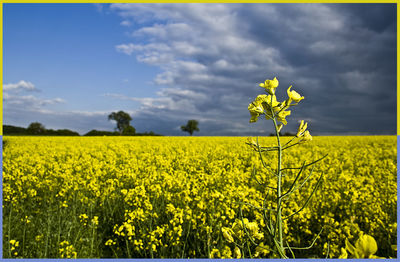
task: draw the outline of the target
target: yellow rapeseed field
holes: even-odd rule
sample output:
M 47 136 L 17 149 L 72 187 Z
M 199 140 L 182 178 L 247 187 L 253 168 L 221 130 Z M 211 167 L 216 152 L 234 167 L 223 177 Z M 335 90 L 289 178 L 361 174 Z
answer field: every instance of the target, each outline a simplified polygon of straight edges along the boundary
M 254 241 L 261 244 L 257 247 L 249 245 L 245 253 L 255 257 L 275 257 L 265 248 L 272 245 L 264 238 L 265 226 L 258 208 L 265 196 L 265 186 L 260 186 L 251 174 L 255 167 L 257 179 L 267 185 L 274 180 L 264 170 L 257 154 L 247 145 L 244 137 L 4 137 L 3 158 L 3 257 L 8 258 L 93 258 L 102 257 L 125 258 L 221 258 L 240 257 L 244 252 L 228 241 L 223 229 L 239 227 L 239 206 L 243 204 L 243 215 Z M 285 241 L 293 247 L 309 245 L 323 227 L 322 233 L 311 249 L 295 250 L 296 257 L 325 257 L 329 245 L 329 257 L 338 258 L 347 241 L 354 243 L 362 232 L 374 238 L 378 246 L 377 257 L 395 257 L 396 232 L 397 228 L 396 136 L 354 136 L 349 137 L 314 137 L 313 141 L 287 150 L 283 160 L 284 167 L 299 166 L 304 161 L 311 162 L 328 153 L 326 158 L 317 163 L 313 171 L 316 175 L 309 180 L 310 185 L 293 194 L 282 212 L 284 217 L 301 207 L 320 174 L 324 174 L 322 183 L 309 204 L 304 210 L 285 221 Z M 282 187 L 289 187 L 295 176 L 295 171 L 285 173 Z M 266 164 L 274 168 L 276 155 L 271 153 L 265 156 Z M 275 137 L 261 139 L 263 144 L 273 144 Z

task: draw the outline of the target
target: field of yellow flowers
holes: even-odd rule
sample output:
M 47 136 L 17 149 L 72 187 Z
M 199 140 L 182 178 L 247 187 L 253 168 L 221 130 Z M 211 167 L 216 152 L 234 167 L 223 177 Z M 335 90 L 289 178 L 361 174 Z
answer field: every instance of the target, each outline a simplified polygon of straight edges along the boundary
M 252 175 L 252 169 L 256 169 L 256 178 L 268 184 L 271 176 L 263 171 L 257 154 L 245 144 L 246 138 L 240 137 L 60 137 L 4 137 L 3 156 L 3 257 L 8 258 L 193 258 L 238 257 L 242 254 L 249 254 L 253 257 L 274 257 L 269 251 L 260 247 L 270 245 L 264 237 L 264 223 L 257 209 L 265 196 L 265 187 L 259 185 Z M 285 166 L 299 166 L 304 161 L 311 162 L 329 153 L 325 159 L 317 163 L 313 171 L 316 175 L 309 180 L 310 185 L 315 184 L 320 174 L 324 174 L 322 183 L 306 208 L 300 213 L 285 221 L 285 241 L 294 247 L 308 245 L 323 228 L 312 249 L 295 250 L 297 258 L 325 257 L 329 246 L 329 257 L 339 257 L 346 240 L 354 243 L 362 232 L 373 237 L 378 245 L 377 257 L 396 257 L 395 251 L 397 223 L 396 136 L 355 137 L 314 137 L 312 142 L 289 149 L 283 160 Z M 239 206 L 243 206 L 243 215 L 259 247 L 249 245 L 246 252 L 237 251 L 234 244 L 227 241 L 222 229 L 239 223 Z M 292 195 L 289 204 L 283 208 L 283 215 L 289 214 L 301 207 L 312 186 L 303 189 Z M 284 178 L 283 186 L 289 187 L 295 173 L 288 172 Z M 272 153 L 266 157 L 267 164 L 275 163 Z M 261 138 L 263 144 L 272 143 L 274 138 Z

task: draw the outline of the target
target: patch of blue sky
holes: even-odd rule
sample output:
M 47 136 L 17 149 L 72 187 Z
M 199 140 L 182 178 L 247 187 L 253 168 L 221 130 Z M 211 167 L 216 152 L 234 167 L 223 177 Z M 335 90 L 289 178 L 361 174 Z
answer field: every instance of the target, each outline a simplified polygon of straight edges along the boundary
M 60 97 L 66 102 L 50 106 L 49 109 L 82 111 L 114 110 L 118 108 L 129 111 L 138 106 L 139 102 L 131 101 L 115 101 L 104 95 L 111 93 L 121 93 L 130 97 L 153 97 L 160 87 L 151 83 L 154 76 L 160 72 L 159 68 L 138 62 L 134 56 L 128 56 L 115 50 L 115 46 L 123 42 L 132 41 L 131 32 L 136 29 L 133 22 L 129 27 L 121 26 L 121 18 L 115 14 L 106 12 L 91 4 L 4 4 L 4 83 L 16 83 L 22 79 L 33 83 L 40 93 L 36 96 L 46 98 Z

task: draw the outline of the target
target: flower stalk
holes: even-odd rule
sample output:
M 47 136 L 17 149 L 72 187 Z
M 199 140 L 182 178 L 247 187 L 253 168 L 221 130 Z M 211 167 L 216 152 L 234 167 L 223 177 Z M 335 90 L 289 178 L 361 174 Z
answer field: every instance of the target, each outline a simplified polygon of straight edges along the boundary
M 276 145 L 266 147 L 259 144 L 258 137 L 256 141 L 249 139 L 247 143 L 250 147 L 258 153 L 263 167 L 276 178 L 276 187 L 267 186 L 265 182 L 258 180 L 255 175 L 255 170 L 253 169 L 252 176 L 256 178 L 257 184 L 265 186 L 265 191 L 266 195 L 261 206 L 258 210 L 262 211 L 266 230 L 265 234 L 270 241 L 269 245 L 273 247 L 272 252 L 280 258 L 289 258 L 285 251 L 289 249 L 291 257 L 295 258 L 294 250 L 299 249 L 308 249 L 312 247 L 319 236 L 321 232 L 318 234 L 310 246 L 304 247 L 291 247 L 285 237 L 283 230 L 285 220 L 299 213 L 306 207 L 321 181 L 322 175 L 319 178 L 311 193 L 301 206 L 301 208 L 295 211 L 290 215 L 286 217 L 282 217 L 282 212 L 284 201 L 287 201 L 294 192 L 302 188 L 312 174 L 314 167 L 306 178 L 301 175 L 309 166 L 313 165 L 327 156 L 307 164 L 304 162 L 300 168 L 296 167 L 287 167 L 283 168 L 283 152 L 291 147 L 311 141 L 312 137 L 307 128 L 308 124 L 302 120 L 298 128 L 297 134 L 284 144 L 281 143 L 280 131 L 287 122 L 286 117 L 292 113 L 288 108 L 298 105 L 298 103 L 305 98 L 295 91 L 291 90 L 292 86 L 287 89 L 288 99 L 282 102 L 277 101 L 275 94 L 279 83 L 276 77 L 272 80 L 267 80 L 259 85 L 265 89 L 267 94 L 258 95 L 254 101 L 248 105 L 248 109 L 251 116 L 250 123 L 257 122 L 259 117 L 263 116 L 268 120 L 272 120 L 275 131 L 276 141 Z M 268 168 L 262 155 L 277 151 L 277 168 L 274 172 Z M 286 178 L 282 172 L 282 171 L 291 169 L 299 169 L 298 173 L 291 184 L 289 189 L 284 190 L 283 185 Z M 246 243 L 256 245 L 256 249 L 260 250 L 260 246 L 264 247 L 265 243 L 256 243 L 249 233 L 244 222 L 243 229 L 250 241 Z M 233 239 L 233 236 L 225 234 L 225 238 L 231 243 Z M 268 205 L 268 197 L 273 196 L 274 201 Z M 241 220 L 244 221 L 242 211 L 240 211 Z M 270 193 L 271 189 L 273 188 L 271 196 Z M 268 208 L 271 204 L 272 208 Z

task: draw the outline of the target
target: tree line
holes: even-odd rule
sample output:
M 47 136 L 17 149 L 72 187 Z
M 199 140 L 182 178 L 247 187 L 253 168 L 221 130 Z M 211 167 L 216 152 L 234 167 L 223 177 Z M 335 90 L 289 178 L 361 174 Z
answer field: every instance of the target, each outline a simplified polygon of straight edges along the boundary
M 116 121 L 116 126 L 115 131 L 109 131 L 91 130 L 83 136 L 159 136 L 159 134 L 155 134 L 153 131 L 141 133 L 136 133 L 136 130 L 130 123 L 132 120 L 131 116 L 127 113 L 123 111 L 119 111 L 117 112 L 113 112 L 107 116 L 109 121 Z M 46 129 L 44 125 L 38 122 L 32 122 L 27 128 L 14 126 L 10 125 L 3 125 L 3 131 L 4 135 L 30 135 L 53 136 L 80 136 L 80 133 L 67 129 L 60 129 L 56 130 L 50 129 Z M 181 126 L 181 131 L 188 132 L 191 136 L 194 131 L 199 131 L 198 125 L 198 121 L 194 120 L 189 120 L 185 126 Z
M 79 133 L 66 129 L 60 129 L 56 130 L 50 129 L 46 129 L 43 124 L 42 124 L 38 122 L 32 122 L 27 128 L 9 125 L 3 125 L 3 131 L 4 135 L 32 135 L 53 136 L 79 136 Z

